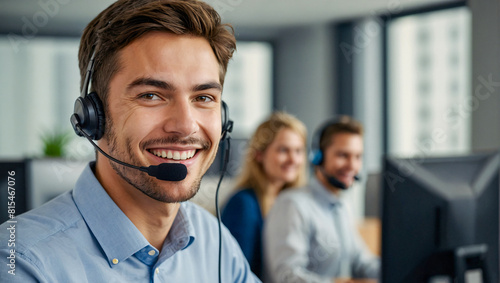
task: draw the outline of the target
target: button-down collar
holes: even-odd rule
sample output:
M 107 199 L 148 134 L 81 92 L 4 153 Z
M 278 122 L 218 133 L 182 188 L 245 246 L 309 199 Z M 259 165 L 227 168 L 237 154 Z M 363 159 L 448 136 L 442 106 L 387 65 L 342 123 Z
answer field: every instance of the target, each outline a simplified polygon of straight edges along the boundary
M 80 178 L 77 182 L 73 194 L 75 202 L 82 215 L 93 234 L 106 255 L 108 262 L 111 267 L 116 266 L 131 256 L 134 255 L 145 264 L 152 265 L 158 260 L 158 250 L 152 246 L 130 220 L 113 201 L 105 191 L 95 177 L 91 172 L 83 172 L 89 178 Z M 181 206 L 162 249 L 165 251 L 161 256 L 163 260 L 168 258 L 180 250 L 185 248 L 194 241 L 194 236 L 193 229 L 189 221 L 187 221 L 183 207 Z M 90 171 L 93 164 L 84 169 Z M 152 251 L 154 251 L 153 255 L 148 254 Z

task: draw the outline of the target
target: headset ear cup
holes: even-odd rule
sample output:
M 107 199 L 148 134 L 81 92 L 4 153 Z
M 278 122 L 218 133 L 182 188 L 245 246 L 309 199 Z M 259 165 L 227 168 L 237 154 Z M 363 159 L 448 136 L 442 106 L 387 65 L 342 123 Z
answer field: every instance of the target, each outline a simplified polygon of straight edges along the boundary
M 96 123 L 95 124 L 96 126 L 94 130 L 95 134 L 93 139 L 95 140 L 99 140 L 104 135 L 105 123 L 105 115 L 104 108 L 100 99 L 96 92 L 91 92 L 86 96 L 92 103 L 95 109 L 94 114 L 95 112 L 95 119 Z
M 74 105 L 74 114 L 72 115 L 70 120 L 76 134 L 83 137 L 82 131 L 91 138 L 95 140 L 99 139 L 103 136 L 105 125 L 105 118 L 103 108 L 101 101 L 95 92 L 93 92 L 83 97 L 78 97 Z
M 222 100 L 221 109 L 221 123 L 222 127 L 221 134 L 221 139 L 219 140 L 223 141 L 227 138 L 230 132 L 232 132 L 233 126 L 233 121 L 229 119 L 229 112 L 227 104 L 223 101 Z
M 323 163 L 324 157 L 320 144 L 324 133 L 329 126 L 331 125 L 339 122 L 339 118 L 332 118 L 322 123 L 315 131 L 312 138 L 311 147 L 311 153 L 309 156 L 310 162 L 314 165 L 319 166 Z
M 81 131 L 85 122 L 85 105 L 84 98 L 80 97 L 78 97 L 75 102 L 74 105 L 74 109 L 73 114 L 70 118 L 70 121 L 76 134 L 79 136 L 84 136 Z
M 324 129 L 324 127 L 322 126 L 314 132 L 312 139 L 311 146 L 311 151 L 309 157 L 311 164 L 318 166 L 322 164 L 323 158 L 323 154 L 320 148 L 320 141 L 322 133 Z
M 321 150 L 314 150 L 312 155 L 311 162 L 314 165 L 321 165 L 321 164 L 323 160 L 323 154 Z

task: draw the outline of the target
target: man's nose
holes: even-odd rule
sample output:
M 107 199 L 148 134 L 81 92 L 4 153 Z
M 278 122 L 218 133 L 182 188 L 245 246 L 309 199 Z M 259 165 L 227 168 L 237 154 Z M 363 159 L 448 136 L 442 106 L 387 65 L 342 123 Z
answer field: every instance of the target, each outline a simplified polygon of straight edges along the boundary
M 199 126 L 197 122 L 197 118 L 194 112 L 192 104 L 186 99 L 180 99 L 174 101 L 167 109 L 165 115 L 166 117 L 164 125 L 164 131 L 168 133 L 173 133 L 183 137 L 189 136 L 197 132 L 199 128 Z

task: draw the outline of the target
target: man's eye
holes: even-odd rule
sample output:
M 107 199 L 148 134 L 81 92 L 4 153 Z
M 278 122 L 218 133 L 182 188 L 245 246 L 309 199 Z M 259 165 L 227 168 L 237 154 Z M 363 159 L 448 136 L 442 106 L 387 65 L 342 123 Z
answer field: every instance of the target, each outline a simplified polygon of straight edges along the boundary
M 155 94 L 151 93 L 144 93 L 139 96 L 139 98 L 149 100 L 157 100 L 161 99 Z
M 214 100 L 211 96 L 207 96 L 203 95 L 202 96 L 198 96 L 196 97 L 196 101 L 205 102 L 209 102 Z
M 337 157 L 342 158 L 347 158 L 347 154 L 343 153 L 337 153 Z

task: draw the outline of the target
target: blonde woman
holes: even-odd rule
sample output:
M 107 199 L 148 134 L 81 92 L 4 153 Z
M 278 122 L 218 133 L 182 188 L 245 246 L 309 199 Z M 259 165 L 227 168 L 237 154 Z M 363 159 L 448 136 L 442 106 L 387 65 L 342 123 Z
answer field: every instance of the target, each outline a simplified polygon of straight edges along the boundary
M 251 269 L 261 279 L 263 274 L 262 251 L 262 229 L 265 218 L 279 193 L 287 188 L 304 185 L 306 181 L 306 149 L 307 131 L 305 125 L 292 115 L 282 112 L 275 112 L 258 127 L 250 140 L 243 170 L 236 186 L 239 190 L 230 198 L 222 213 L 222 220 L 239 243 L 250 265 Z

